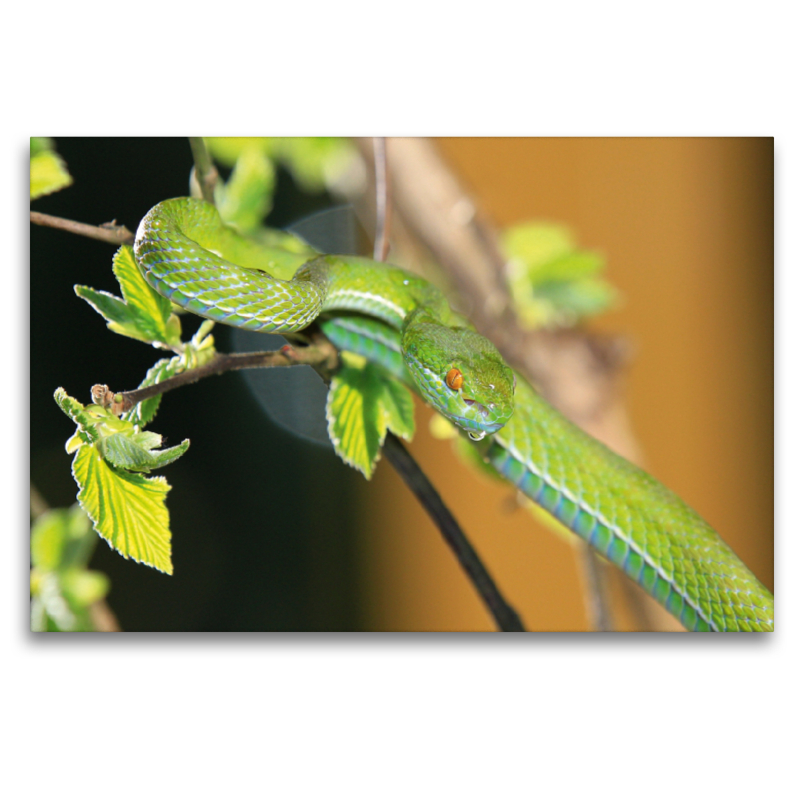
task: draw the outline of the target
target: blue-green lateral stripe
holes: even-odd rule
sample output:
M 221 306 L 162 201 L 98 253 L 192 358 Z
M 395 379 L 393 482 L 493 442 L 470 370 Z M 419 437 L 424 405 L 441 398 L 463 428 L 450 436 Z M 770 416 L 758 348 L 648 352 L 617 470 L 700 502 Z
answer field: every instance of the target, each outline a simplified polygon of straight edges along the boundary
M 688 630 L 719 630 L 724 628 L 724 618 L 719 614 L 712 614 L 709 621 L 702 612 L 675 584 L 671 577 L 653 563 L 621 529 L 603 517 L 601 513 L 590 507 L 582 500 L 571 495 L 568 490 L 558 487 L 549 476 L 537 473 L 509 449 L 493 441 L 486 452 L 487 459 L 501 474 L 521 489 L 525 494 L 551 513 L 563 524 L 586 541 L 602 555 L 618 566 L 681 621 Z

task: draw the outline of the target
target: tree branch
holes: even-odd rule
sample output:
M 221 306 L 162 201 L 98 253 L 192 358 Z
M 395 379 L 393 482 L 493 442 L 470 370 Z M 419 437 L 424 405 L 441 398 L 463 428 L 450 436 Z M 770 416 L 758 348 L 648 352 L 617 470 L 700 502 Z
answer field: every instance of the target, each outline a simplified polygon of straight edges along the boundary
M 508 632 L 526 632 L 517 613 L 504 599 L 486 568 L 435 489 L 419 466 L 399 439 L 389 432 L 386 437 L 383 449 L 384 454 L 434 522 L 476 589 L 501 631 Z
M 135 237 L 124 225 L 117 225 L 115 221 L 98 226 L 91 225 L 45 214 L 30 210 L 30 221 L 35 224 L 67 231 L 75 234 L 116 245 L 132 245 Z
M 373 138 L 374 149 L 375 184 L 376 206 L 376 229 L 374 245 L 374 260 L 379 261 L 384 261 L 388 253 L 389 245 L 389 224 L 391 216 L 390 199 L 388 184 L 387 158 L 386 151 L 386 140 L 383 136 Z
M 182 372 L 159 383 L 129 391 L 114 393 L 107 386 L 98 384 L 92 387 L 93 402 L 111 409 L 113 413 L 120 414 L 132 409 L 137 403 L 196 382 L 207 377 L 237 370 L 246 369 L 305 365 L 313 367 L 327 384 L 339 363 L 336 348 L 319 332 L 313 332 L 311 345 L 296 348 L 288 344 L 275 351 L 230 354 L 218 353 L 208 362 L 202 366 Z

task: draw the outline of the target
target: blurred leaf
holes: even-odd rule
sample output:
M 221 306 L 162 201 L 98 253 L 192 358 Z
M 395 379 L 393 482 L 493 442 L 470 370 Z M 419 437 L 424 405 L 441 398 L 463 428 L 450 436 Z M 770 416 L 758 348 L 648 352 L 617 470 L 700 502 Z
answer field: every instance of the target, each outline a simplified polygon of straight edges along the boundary
M 109 578 L 101 572 L 88 570 L 70 569 L 62 574 L 61 581 L 62 590 L 67 601 L 72 607 L 87 607 L 93 603 L 105 597 L 110 587 Z
M 30 144 L 30 200 L 34 199 L 57 191 L 70 185 L 73 181 L 64 162 L 54 149 L 52 141 L 46 137 L 31 137 Z
M 150 478 L 113 468 L 103 458 L 98 448 L 86 446 L 79 449 L 73 461 L 73 475 L 80 488 L 78 500 L 89 515 L 98 533 L 123 556 L 148 565 L 168 574 L 172 574 L 171 549 L 171 534 L 169 528 L 169 515 L 165 504 L 166 496 L 171 487 L 163 477 Z
M 324 190 L 346 167 L 355 154 L 354 146 L 345 139 L 333 137 L 287 137 L 273 139 L 272 152 L 291 172 L 297 183 L 307 192 L 319 192 Z
M 34 521 L 31 533 L 31 629 L 35 631 L 56 630 L 62 631 L 93 630 L 88 606 L 105 596 L 109 587 L 109 580 L 103 573 L 87 571 L 86 566 L 98 540 L 86 514 L 77 503 L 69 509 L 54 509 L 43 514 Z
M 253 150 L 268 154 L 271 141 L 271 137 L 203 137 L 211 155 L 221 164 L 228 167 L 233 167 L 240 156 L 248 150 Z
M 34 523 L 31 533 L 31 561 L 34 566 L 44 570 L 55 570 L 60 566 L 62 554 L 67 536 L 66 512 L 62 510 L 53 510 L 41 515 Z
M 507 272 L 513 300 L 521 322 L 526 328 L 565 326 L 573 325 L 582 319 L 605 311 L 617 301 L 617 292 L 600 275 L 605 266 L 605 259 L 598 253 L 579 250 L 570 231 L 565 226 L 542 223 L 528 223 L 508 228 L 503 234 L 502 247 L 508 259 Z
M 248 148 L 243 150 L 237 159 L 231 176 L 225 184 L 220 184 L 217 199 L 217 206 L 222 217 L 226 222 L 235 226 L 241 233 L 246 234 L 257 231 L 271 208 L 275 184 L 275 172 L 271 161 L 265 152 L 257 148 Z
M 86 286 L 75 286 L 75 293 L 91 305 L 106 319 L 109 329 L 119 334 L 153 344 L 176 346 L 180 344 L 181 325 L 178 317 L 172 313 L 171 303 L 148 285 L 135 262 L 132 248 L 122 245 L 114 256 L 113 269 L 121 288 L 123 300 L 103 291 L 98 291 Z
M 356 153 L 354 146 L 347 139 L 336 137 L 205 137 L 210 152 L 221 164 L 232 167 L 245 151 L 259 151 L 274 161 L 279 161 L 289 170 L 297 183 L 307 192 L 321 192 L 344 171 Z

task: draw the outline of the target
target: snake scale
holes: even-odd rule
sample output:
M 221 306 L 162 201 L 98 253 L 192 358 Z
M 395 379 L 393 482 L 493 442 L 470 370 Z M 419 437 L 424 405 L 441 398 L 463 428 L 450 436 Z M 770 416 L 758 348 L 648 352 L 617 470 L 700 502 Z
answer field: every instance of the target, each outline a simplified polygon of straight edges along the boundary
M 469 435 L 484 457 L 499 473 L 639 584 L 690 631 L 773 631 L 774 597 L 698 514 L 662 484 L 576 427 L 546 403 L 528 383 L 506 365 L 494 346 L 471 328 L 468 321 L 451 310 L 442 292 L 425 280 L 401 269 L 360 257 L 320 255 L 294 237 L 277 232 L 266 243 L 246 239 L 224 224 L 213 206 L 199 199 L 178 198 L 159 203 L 143 218 L 135 237 L 134 256 L 148 283 L 163 296 L 187 310 L 214 321 L 254 331 L 285 333 L 301 330 L 318 318 L 327 336 L 341 349 L 359 353 L 410 385 L 427 402 Z

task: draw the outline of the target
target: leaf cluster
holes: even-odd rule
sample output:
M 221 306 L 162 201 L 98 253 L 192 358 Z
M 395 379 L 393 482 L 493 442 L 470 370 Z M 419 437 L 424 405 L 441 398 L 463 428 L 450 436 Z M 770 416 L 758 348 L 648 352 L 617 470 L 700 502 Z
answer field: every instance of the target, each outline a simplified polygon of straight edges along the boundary
M 69 509 L 50 510 L 39 516 L 34 522 L 31 533 L 31 567 L 30 580 L 31 602 L 31 630 L 36 631 L 94 631 L 90 607 L 106 596 L 109 589 L 108 577 L 102 573 L 86 569 L 97 542 L 89 519 L 81 507 L 76 504 Z

